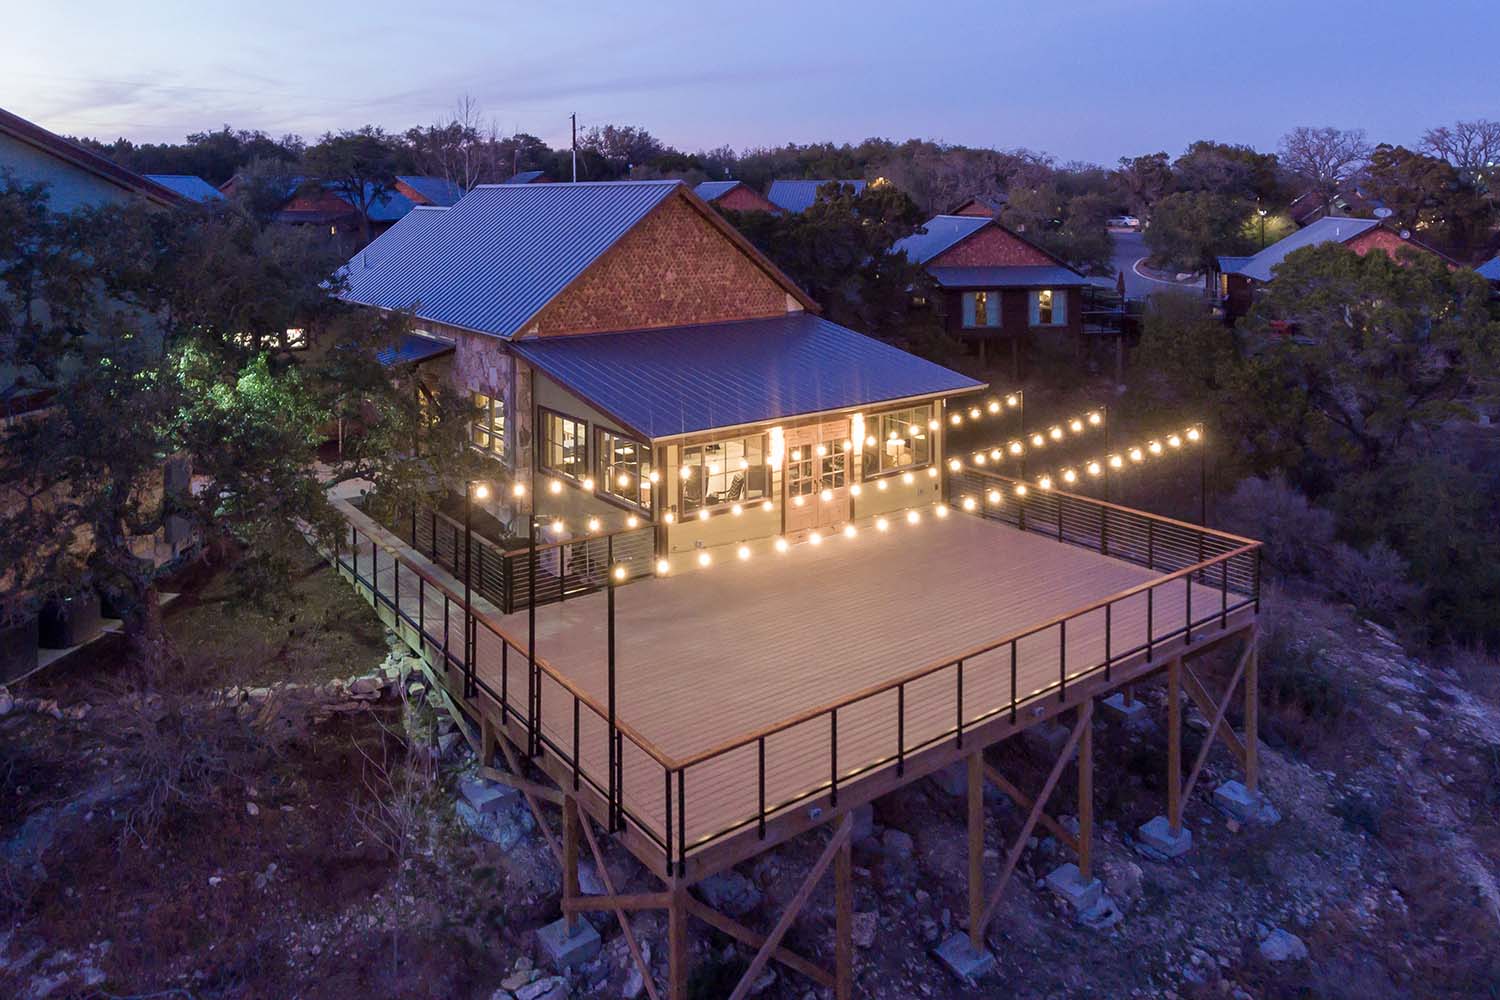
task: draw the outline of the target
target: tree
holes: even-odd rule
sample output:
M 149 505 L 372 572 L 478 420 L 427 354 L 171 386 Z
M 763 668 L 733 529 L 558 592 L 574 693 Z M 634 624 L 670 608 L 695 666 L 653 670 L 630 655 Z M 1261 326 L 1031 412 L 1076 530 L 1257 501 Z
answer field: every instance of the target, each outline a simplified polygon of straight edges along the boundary
M 1001 214 L 1003 223 L 1050 253 L 1082 272 L 1110 273 L 1113 248 L 1106 226 L 1112 207 L 1108 198 L 1100 194 L 1085 194 L 1069 197 L 1061 193 L 1055 184 L 1048 183 L 1033 188 L 1013 191 Z
M 597 153 L 608 165 L 615 177 L 627 174 L 633 166 L 645 166 L 668 152 L 675 152 L 642 127 L 606 125 L 587 128 L 579 138 L 579 148 Z
M 1381 143 L 1373 152 L 1366 173 L 1366 192 L 1389 208 L 1400 225 L 1421 233 L 1428 241 L 1466 250 L 1482 239 L 1488 227 L 1489 212 L 1483 200 L 1470 182 L 1444 159 Z
M 1168 291 L 1149 297 L 1139 342 L 1132 356 L 1132 366 L 1154 385 L 1153 397 L 1160 419 L 1155 422 L 1211 419 L 1219 411 L 1225 389 L 1238 362 L 1233 335 L 1205 308 L 1201 297 L 1189 293 Z
M 1114 176 L 1118 187 L 1120 199 L 1132 213 L 1143 218 L 1149 218 L 1157 202 L 1171 190 L 1173 181 L 1168 155 L 1165 151 L 1131 158 L 1122 157 Z
M 409 374 L 387 377 L 375 354 L 408 327 L 407 317 L 355 311 L 327 295 L 339 288 L 328 258 L 284 226 L 258 227 L 248 214 L 156 210 L 140 204 L 81 212 L 64 220 L 26 214 L 33 190 L 0 188 L 0 210 L 32 221 L 30 237 L 6 245 L 0 274 L 19 277 L 1 294 L 9 327 L 29 332 L 10 343 L 8 362 L 55 389 L 54 405 L 6 427 L 0 440 L 0 560 L 9 594 L 38 598 L 87 586 L 100 588 L 121 611 L 133 660 L 151 685 L 177 660 L 158 610 L 150 537 L 171 514 L 213 550 L 247 548 L 244 578 L 265 585 L 284 578 L 285 554 L 305 529 L 326 534 L 334 522 L 324 494 L 330 483 L 353 475 L 371 479 L 387 496 L 410 496 L 439 468 L 417 446 L 427 427 Z M 369 430 L 348 454 L 330 467 L 316 462 L 328 420 L 357 409 Z M 283 323 L 320 323 L 325 348 L 306 360 L 280 349 Z M 449 399 L 431 436 L 440 458 L 461 454 L 463 408 Z M 180 462 L 192 470 L 193 489 L 165 489 L 163 466 Z M 18 306 L 15 289 L 34 300 L 29 312 Z M 82 296 L 76 268 L 86 262 Z
M 1158 205 L 1143 237 L 1154 261 L 1161 266 L 1183 271 L 1207 271 L 1213 268 L 1219 255 L 1248 253 L 1252 246 L 1247 237 L 1245 227 L 1252 210 L 1248 203 L 1236 197 L 1210 192 L 1179 192 L 1167 196 Z
M 1200 140 L 1193 143 L 1173 164 L 1173 186 L 1180 191 L 1205 191 L 1221 193 L 1259 202 L 1265 206 L 1279 205 L 1288 200 L 1281 181 L 1281 170 L 1276 154 L 1261 153 L 1249 146 Z
M 357 130 L 327 133 L 307 151 L 305 163 L 315 180 L 311 182 L 337 194 L 358 211 L 363 243 L 371 240 L 370 210 L 383 202 L 395 188 L 395 175 L 399 166 L 395 145 L 379 127 L 367 125 Z
M 1359 173 L 1371 150 L 1363 129 L 1343 130 L 1335 128 L 1298 126 L 1282 137 L 1279 148 L 1281 163 L 1305 184 L 1306 189 L 1317 196 L 1325 211 L 1330 210 L 1334 196 Z
M 1470 121 L 1459 121 L 1451 126 L 1439 126 L 1424 133 L 1421 143 L 1421 150 L 1445 160 L 1483 192 L 1491 192 L 1493 178 L 1500 169 L 1500 121 L 1478 119 Z
M 454 114 L 424 128 L 414 127 L 405 132 L 405 143 L 409 150 L 416 170 L 424 175 L 441 177 L 467 191 L 485 179 L 498 180 L 494 175 L 494 143 L 487 140 L 481 130 L 479 104 L 471 97 L 466 95 L 458 100 Z
M 1348 475 L 1375 470 L 1404 448 L 1429 437 L 1451 421 L 1473 419 L 1464 401 L 1477 386 L 1500 374 L 1500 325 L 1490 312 L 1488 283 L 1469 271 L 1453 270 L 1433 255 L 1402 248 L 1399 261 L 1377 252 L 1360 255 L 1340 244 L 1330 243 L 1297 250 L 1287 257 L 1243 324 L 1247 338 L 1266 347 L 1252 354 L 1235 395 L 1238 411 L 1261 432 L 1291 447 L 1276 457 L 1297 467 L 1304 488 L 1315 495 Z M 1297 331 L 1291 339 L 1276 335 L 1271 324 Z

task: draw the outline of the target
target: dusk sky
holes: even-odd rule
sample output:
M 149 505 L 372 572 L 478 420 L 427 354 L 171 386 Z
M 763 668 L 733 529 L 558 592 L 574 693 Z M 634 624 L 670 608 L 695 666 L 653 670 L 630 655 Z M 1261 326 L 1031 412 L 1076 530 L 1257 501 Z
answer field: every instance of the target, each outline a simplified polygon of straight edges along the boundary
M 1197 137 L 1271 147 L 1289 127 L 1301 124 L 1367 128 L 1373 140 L 1413 143 L 1427 127 L 1461 118 L 1500 118 L 1494 54 L 1500 50 L 1500 10 L 1492 0 L 1427 3 L 1145 0 L 827 4 L 770 2 L 538 3 L 451 2 L 430 6 L 393 0 L 341 3 L 59 0 L 12 10 L 0 41 L 0 105 L 61 133 L 161 141 L 221 125 L 314 137 L 326 130 L 375 123 L 397 131 L 442 117 L 467 92 L 502 132 L 527 131 L 557 146 L 566 144 L 568 113 L 577 111 L 580 124 L 637 124 L 684 150 L 885 136 L 1046 151 L 1057 157 L 1112 164 L 1121 155 L 1182 148 Z

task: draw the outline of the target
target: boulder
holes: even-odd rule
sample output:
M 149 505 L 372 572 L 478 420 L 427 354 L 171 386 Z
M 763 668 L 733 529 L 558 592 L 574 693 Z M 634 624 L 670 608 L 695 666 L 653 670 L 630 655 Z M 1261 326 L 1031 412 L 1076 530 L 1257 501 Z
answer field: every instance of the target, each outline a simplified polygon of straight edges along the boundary
M 889 828 L 883 832 L 881 840 L 883 848 L 886 854 L 893 859 L 902 860 L 911 858 L 914 852 L 914 842 L 912 837 L 903 831 Z
M 859 948 L 867 949 L 873 946 L 878 929 L 878 916 L 875 911 L 853 913 L 851 927 L 851 935 L 853 943 Z
M 1267 961 L 1275 963 L 1305 960 L 1308 956 L 1308 948 L 1298 936 L 1278 927 L 1272 930 L 1259 946 L 1260 955 Z
M 750 879 L 730 869 L 705 879 L 698 884 L 699 893 L 709 906 L 731 917 L 741 917 L 753 911 L 760 905 L 762 898 L 760 891 Z

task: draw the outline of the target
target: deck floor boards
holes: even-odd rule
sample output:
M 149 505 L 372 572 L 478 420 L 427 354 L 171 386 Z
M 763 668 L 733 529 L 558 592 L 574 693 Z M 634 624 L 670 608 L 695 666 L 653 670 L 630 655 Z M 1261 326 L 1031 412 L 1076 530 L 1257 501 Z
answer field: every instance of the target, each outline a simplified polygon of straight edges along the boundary
M 742 562 L 720 555 L 716 565 L 620 586 L 616 592 L 617 716 L 678 760 L 1014 632 L 1021 631 L 1163 575 L 989 520 L 957 514 L 879 533 L 866 528 L 855 541 L 839 537 Z M 536 653 L 603 705 L 607 697 L 606 595 L 597 593 L 537 609 Z M 731 824 L 753 820 L 758 808 L 756 749 L 751 746 L 688 769 L 686 833 L 690 844 Z M 773 807 L 825 784 L 830 779 L 829 724 L 826 716 L 767 739 L 767 803 Z M 841 778 L 895 757 L 898 697 L 892 690 L 838 712 L 838 767 Z M 911 751 L 954 726 L 957 712 L 955 670 L 909 684 L 906 696 L 906 746 Z M 964 717 L 967 722 L 1010 706 L 1010 660 L 1008 647 L 964 663 Z M 665 818 L 663 769 L 627 740 L 624 767 L 626 810 L 660 836 Z M 1052 629 L 1019 643 L 1018 685 L 1021 700 L 1059 682 L 1059 635 Z M 1069 676 L 1088 672 L 1105 658 L 1103 610 L 1069 624 L 1065 643 Z M 544 731 L 560 746 L 572 747 L 573 699 L 545 676 L 541 698 Z M 1147 602 L 1144 593 L 1119 604 L 1112 614 L 1112 648 L 1117 652 L 1145 643 Z M 579 723 L 584 771 L 607 784 L 607 726 L 584 708 Z M 1156 636 L 1184 626 L 1187 585 L 1174 583 L 1155 594 L 1153 616 Z M 481 626 L 477 659 L 481 676 L 497 692 L 501 687 L 500 641 Z M 525 708 L 526 658 L 511 650 L 508 683 L 511 705 Z M 1193 585 L 1194 618 L 1221 607 L 1219 589 Z M 528 626 L 524 612 L 502 618 L 502 626 L 524 649 Z M 430 634 L 441 635 L 442 601 L 429 590 L 425 613 Z M 418 582 L 410 572 L 401 579 L 401 605 L 415 618 Z M 380 587 L 389 595 L 392 572 L 388 561 L 380 570 Z M 461 650 L 461 626 L 450 621 L 450 645 Z

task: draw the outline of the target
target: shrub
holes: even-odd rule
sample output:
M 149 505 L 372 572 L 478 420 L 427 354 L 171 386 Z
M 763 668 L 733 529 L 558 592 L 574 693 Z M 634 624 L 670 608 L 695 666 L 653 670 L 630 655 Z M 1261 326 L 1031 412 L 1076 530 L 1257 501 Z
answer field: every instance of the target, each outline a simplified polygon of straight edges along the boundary
M 1335 546 L 1330 566 L 1331 575 L 1330 582 L 1334 590 L 1357 607 L 1363 613 L 1388 619 L 1409 605 L 1416 595 L 1416 589 L 1407 579 L 1408 564 L 1385 542 L 1377 542 L 1363 553 L 1347 545 L 1339 544 Z
M 1282 473 L 1278 472 L 1267 478 L 1248 478 L 1241 481 L 1228 499 L 1221 505 L 1220 516 L 1229 529 L 1261 540 L 1264 544 L 1263 560 L 1278 574 L 1285 577 L 1308 576 L 1327 565 L 1334 550 L 1335 518 L 1330 512 L 1311 505 L 1305 496 L 1287 482 Z

